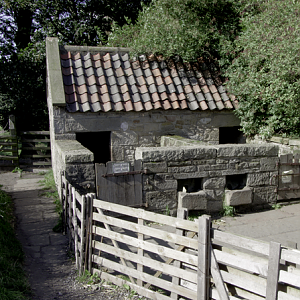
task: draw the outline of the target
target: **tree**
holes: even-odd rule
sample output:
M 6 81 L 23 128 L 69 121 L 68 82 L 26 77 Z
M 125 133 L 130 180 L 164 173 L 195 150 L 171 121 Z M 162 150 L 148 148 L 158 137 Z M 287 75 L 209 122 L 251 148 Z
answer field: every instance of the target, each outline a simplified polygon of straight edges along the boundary
M 167 57 L 175 55 L 179 55 L 186 61 L 194 60 L 200 56 L 210 58 L 218 58 L 221 64 L 225 64 L 229 63 L 231 58 L 234 54 L 233 41 L 240 31 L 239 18 L 239 2 L 230 0 L 178 0 L 174 1 L 164 0 L 154 0 L 150 6 L 145 6 L 139 16 L 136 24 L 129 23 L 123 26 L 115 25 L 112 32 L 109 37 L 108 44 L 112 46 L 118 46 L 131 47 L 134 54 L 160 53 Z
M 300 25 L 299 21 L 300 11 L 300 1 L 285 0 L 260 1 L 258 11 L 255 15 L 247 13 L 242 16 L 243 31 L 235 42 L 236 52 L 239 53 L 227 71 L 228 81 L 227 85 L 231 92 L 239 98 L 239 108 L 236 113 L 241 119 L 243 130 L 247 135 L 259 134 L 266 137 L 276 134 L 286 135 L 295 134 L 300 135 Z
M 48 129 L 48 122 L 46 96 L 46 83 L 45 40 L 46 36 L 57 36 L 62 44 L 92 45 L 105 44 L 107 39 L 107 35 L 111 28 L 112 22 L 117 22 L 122 25 L 129 19 L 135 20 L 141 7 L 141 0 L 121 0 L 115 1 L 103 0 L 0 0 L 0 29 L 2 33 L 0 37 L 0 125 L 5 125 L 9 114 L 15 114 L 17 121 L 21 126 L 23 130 L 42 129 Z M 150 0 L 142 1 L 147 4 Z

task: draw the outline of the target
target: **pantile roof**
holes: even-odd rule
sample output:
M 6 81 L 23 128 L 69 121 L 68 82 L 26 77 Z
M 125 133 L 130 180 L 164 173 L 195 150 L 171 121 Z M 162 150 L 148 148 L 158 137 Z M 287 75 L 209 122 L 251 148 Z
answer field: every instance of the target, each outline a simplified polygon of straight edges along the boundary
M 229 97 L 213 64 L 199 60 L 193 63 L 184 63 L 178 58 L 164 60 L 163 58 L 152 55 L 148 56 L 144 55 L 131 60 L 127 51 L 117 51 L 118 48 L 109 48 L 89 47 L 84 52 L 75 46 L 65 46 L 60 48 L 61 69 L 62 71 L 65 99 L 68 111 L 72 112 L 125 111 L 147 111 L 157 109 L 167 110 L 176 109 L 203 110 L 214 110 L 235 109 L 238 103 L 234 97 Z

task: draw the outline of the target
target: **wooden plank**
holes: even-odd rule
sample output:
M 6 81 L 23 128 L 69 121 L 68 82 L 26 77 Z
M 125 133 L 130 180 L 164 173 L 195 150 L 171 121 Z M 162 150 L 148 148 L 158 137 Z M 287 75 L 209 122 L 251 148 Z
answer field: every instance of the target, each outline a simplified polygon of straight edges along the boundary
M 227 292 L 225 288 L 224 282 L 221 274 L 220 271 L 215 255 L 211 245 L 210 244 L 211 258 L 211 266 L 210 268 L 213 279 L 219 295 L 221 300 L 229 300 L 229 297 Z
M 173 249 L 158 245 L 145 241 L 140 241 L 137 239 L 126 235 L 111 231 L 108 231 L 102 228 L 93 225 L 93 233 L 102 236 L 136 247 L 140 247 L 144 250 L 150 251 L 157 254 L 161 256 L 169 257 L 175 259 L 179 259 L 183 262 L 185 262 L 192 265 L 197 266 L 197 262 L 198 260 L 196 256 L 189 254 L 180 252 Z
M 110 254 L 115 256 L 122 257 L 123 259 L 131 261 L 138 264 L 141 264 L 150 268 L 150 269 L 157 270 L 161 272 L 160 274 L 165 274 L 182 278 L 191 282 L 196 283 L 197 281 L 197 274 L 194 272 L 178 268 L 177 266 L 170 265 L 164 262 L 159 261 L 148 257 L 141 257 L 137 254 L 133 252 L 128 251 L 103 243 L 97 241 L 93 241 L 93 248 Z M 97 255 L 94 255 L 93 258 L 98 257 L 97 261 L 103 258 Z M 150 285 L 145 285 L 146 289 L 150 287 Z M 152 275 L 155 277 L 159 277 L 160 276 Z M 95 262 L 97 260 L 92 260 Z
M 0 135 L 0 139 L 17 140 L 17 136 L 16 135 L 12 135 L 8 134 L 9 135 Z
M 77 269 L 79 269 L 79 265 L 78 250 L 78 229 L 77 224 L 76 207 L 75 189 L 73 186 L 71 189 L 71 193 L 73 208 L 72 206 L 73 211 L 73 215 L 72 222 L 74 226 L 74 236 L 75 242 L 74 240 L 75 248 L 75 255 L 76 265 Z
M 234 268 L 236 268 L 245 272 L 247 272 L 260 275 L 266 278 L 267 278 L 268 271 L 268 267 L 267 263 L 263 264 L 264 263 L 258 263 L 248 259 L 243 258 L 242 253 L 236 253 L 236 255 L 231 254 L 226 252 L 215 249 L 214 248 L 214 253 L 218 262 L 219 263 L 230 266 Z
M 135 232 L 139 232 L 145 235 L 161 239 L 167 242 L 171 243 L 175 243 L 191 248 L 196 249 L 198 248 L 198 244 L 197 240 L 187 237 L 178 235 L 175 233 L 168 232 L 155 228 L 147 226 L 142 226 L 138 224 L 128 221 L 103 215 L 100 215 L 96 213 L 93 213 L 93 220 L 106 223 L 110 225 L 130 230 Z
M 295 264 L 300 265 L 300 251 L 295 249 L 282 249 L 281 252 L 281 259 Z
M 18 144 L 14 142 L 0 142 L 0 145 L 7 146 L 17 146 Z
M 91 194 L 93 193 L 89 194 L 89 227 L 88 231 L 89 235 L 89 245 L 88 250 L 89 248 L 88 255 L 88 269 L 92 274 L 92 241 L 94 237 L 92 231 L 93 223 L 92 216 L 93 208 L 93 204 L 95 196 L 95 194 Z
M 220 298 L 218 293 L 216 289 L 214 288 L 212 288 L 210 292 L 210 297 L 209 299 L 222 300 L 224 299 Z M 233 296 L 229 296 L 229 299 L 232 300 L 239 300 L 241 299 Z M 249 298 L 248 298 L 246 299 L 253 300 Z M 262 297 L 261 299 L 263 299 Z
M 228 283 L 232 285 L 243 289 L 264 297 L 266 296 L 266 280 L 257 276 L 242 272 L 237 272 L 237 270 L 233 270 L 233 269 L 229 267 L 227 268 L 228 272 L 221 270 L 220 271 L 224 282 Z
M 267 285 L 266 296 L 266 300 L 277 300 L 278 283 L 279 271 L 280 260 L 281 244 L 276 242 L 270 242 L 269 266 L 268 269 Z
M 103 258 L 94 257 L 95 261 L 99 264 L 109 269 L 112 269 L 116 271 L 133 277 L 140 278 L 142 281 L 151 283 L 152 285 L 156 286 L 165 290 L 172 291 L 172 290 L 181 295 L 184 297 L 187 297 L 191 299 L 195 299 L 196 294 L 195 291 L 190 290 L 183 287 L 174 285 L 170 282 L 167 281 L 163 279 L 157 278 L 146 273 L 141 273 L 134 269 L 128 267 Z
M 86 201 L 85 196 L 82 196 L 81 201 L 81 211 L 80 220 L 81 224 L 80 233 L 80 238 L 81 242 L 80 247 L 80 264 L 79 273 L 82 274 L 83 274 L 84 270 L 84 265 L 83 267 L 84 262 L 83 255 L 84 251 L 85 239 L 86 235 L 85 234 L 85 210 Z
M 299 300 L 300 298 L 298 297 L 296 297 L 290 294 L 280 291 L 278 291 L 278 300 Z
M 210 239 L 208 239 L 210 228 L 210 219 L 207 218 L 203 216 L 198 219 L 198 259 L 197 266 L 198 264 L 197 296 L 197 300 L 206 300 L 208 297 L 207 291 L 208 289 L 208 280 L 209 276 L 208 269 L 208 250 L 210 246 Z
M 34 146 L 31 147 L 26 146 L 21 148 L 23 149 L 21 150 L 30 150 L 34 151 L 45 150 L 51 150 L 51 147 Z
M 215 244 L 219 245 L 220 243 L 225 244 L 256 253 L 264 255 L 268 257 L 269 253 L 269 244 L 265 242 L 247 238 L 245 237 L 230 233 L 217 230 L 218 229 L 212 229 L 211 231 L 211 235 L 213 239 L 213 244 Z
M 142 185 L 142 174 L 137 174 L 135 175 L 134 176 L 134 192 L 135 198 L 134 205 L 141 205 L 143 204 Z M 140 160 L 135 160 L 134 163 L 134 171 L 138 171 L 142 170 L 142 161 Z
M 18 160 L 18 157 L 16 156 L 8 156 L 0 155 L 0 160 Z
M 157 292 L 149 290 L 146 289 L 123 279 L 97 269 L 93 269 L 93 273 L 98 273 L 101 279 L 103 279 L 107 281 L 107 282 L 111 282 L 119 286 L 124 286 L 125 284 L 129 286 L 131 289 L 135 291 L 142 296 L 146 297 L 150 299 L 165 300 L 169 300 L 170 298 Z
M 50 135 L 50 131 L 24 131 L 19 133 L 21 133 L 21 135 Z
M 28 154 L 30 155 L 26 154 L 26 155 L 21 154 L 22 158 L 51 158 L 51 154 L 44 154 L 46 155 L 40 154 L 30 154 L 32 155 Z
M 113 238 L 111 232 L 112 234 L 112 230 L 110 226 L 111 225 L 109 225 L 105 223 L 103 223 L 107 233 L 108 232 L 109 232 L 108 236 L 105 237 L 109 237 L 107 238 L 111 239 L 112 243 L 115 248 L 120 248 L 117 241 Z M 122 258 L 120 258 L 121 261 L 123 265 L 127 266 L 127 262 Z M 99 208 L 97 208 L 98 212 L 101 216 L 101 213 L 103 216 L 103 213 L 101 209 Z M 134 280 L 131 276 L 129 277 L 131 282 L 134 283 L 136 282 Z M 94 234 L 94 231 L 93 232 Z
M 21 138 L 21 141 L 24 143 L 37 143 L 35 142 L 40 143 L 49 143 L 52 141 L 49 139 L 42 139 L 44 138 L 36 139 L 31 139 Z
M 144 257 L 144 250 L 139 247 L 138 248 L 137 253 L 139 257 L 140 262 L 138 263 L 137 264 L 137 269 L 139 272 L 143 272 L 144 270 L 143 255 Z M 139 232 L 138 233 L 138 239 L 142 241 L 144 240 L 144 236 L 143 233 Z M 142 228 L 144 225 L 144 220 L 139 218 L 138 221 L 138 226 L 139 224 Z M 138 278 L 137 280 L 137 284 L 140 286 L 143 286 L 143 281 Z
M 187 219 L 188 211 L 186 208 L 178 208 L 177 211 L 177 218 L 183 219 Z M 180 284 L 180 278 L 177 276 L 173 276 L 172 279 L 172 283 L 178 285 Z M 184 230 L 176 228 L 176 235 L 181 236 L 185 235 L 184 234 Z M 173 264 L 174 266 L 180 269 L 181 267 L 181 263 L 179 260 L 175 260 Z M 172 291 L 171 294 L 171 298 L 174 299 L 178 299 L 178 294 Z M 182 246 L 177 244 L 176 247 L 180 246 Z
M 291 285 L 300 289 L 300 278 L 299 274 L 295 274 L 291 273 L 281 270 L 279 272 L 279 282 L 282 282 Z
M 132 208 L 100 200 L 96 199 L 94 201 L 94 207 L 99 207 L 105 210 L 109 210 L 118 213 L 130 216 L 135 216 L 136 218 L 140 218 L 154 223 L 158 223 L 168 225 L 173 227 L 180 228 L 184 230 L 198 232 L 198 225 L 194 222 L 186 220 L 183 220 L 169 216 L 159 214 L 143 210 L 139 210 L 135 208 Z

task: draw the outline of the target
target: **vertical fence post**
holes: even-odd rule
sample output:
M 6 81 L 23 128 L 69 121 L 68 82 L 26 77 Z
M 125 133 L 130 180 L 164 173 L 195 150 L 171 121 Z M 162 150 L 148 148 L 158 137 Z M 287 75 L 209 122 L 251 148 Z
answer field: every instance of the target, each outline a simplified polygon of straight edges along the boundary
M 89 215 L 89 225 L 88 232 L 89 236 L 88 255 L 88 269 L 91 274 L 92 274 L 92 250 L 93 246 L 92 242 L 93 236 L 92 232 L 93 228 L 93 204 L 95 196 L 95 194 L 91 194 L 90 200 Z
M 78 250 L 78 230 L 77 221 L 76 204 L 76 199 L 75 188 L 73 187 L 70 189 L 72 190 L 73 210 L 73 219 L 74 233 L 75 255 L 76 265 L 77 269 L 79 269 L 79 265 Z
M 9 118 L 9 130 L 11 137 L 12 135 L 12 140 L 13 144 L 15 141 L 16 145 L 11 146 L 12 156 L 16 156 L 17 158 L 17 166 L 19 166 L 18 151 L 18 144 L 17 137 L 16 126 L 15 117 L 14 115 L 10 115 Z M 15 165 L 14 160 L 12 160 L 12 164 Z
M 209 286 L 208 282 L 209 278 L 209 263 L 210 241 L 210 216 L 201 216 L 198 220 L 198 253 L 197 286 L 197 300 L 204 300 L 209 299 Z
M 144 251 L 143 249 L 139 247 L 137 251 L 138 257 L 139 255 L 139 261 L 143 262 Z M 137 266 L 137 271 L 141 272 L 142 274 L 144 271 L 144 267 L 142 263 L 138 263 Z M 138 240 L 143 241 L 144 239 L 144 234 L 139 232 L 138 233 Z M 138 225 L 144 226 L 144 220 L 142 218 L 138 218 Z M 139 286 L 143 286 L 143 281 L 141 279 L 137 279 L 137 283 Z
M 83 264 L 84 264 L 84 260 L 83 258 L 84 252 L 85 236 L 85 219 L 86 215 L 85 212 L 86 200 L 86 196 L 82 195 L 81 200 L 81 217 L 80 221 L 81 225 L 80 232 L 81 232 L 80 237 L 80 270 L 79 268 L 80 275 L 83 274 L 84 269 Z
M 267 281 L 266 296 L 266 300 L 276 300 L 277 298 L 278 287 L 279 269 L 280 262 L 281 248 L 281 244 L 276 242 L 270 242 L 269 258 L 268 269 Z
M 188 215 L 188 209 L 184 208 L 178 208 L 177 211 L 177 218 L 182 219 L 187 219 Z M 178 285 L 180 284 L 180 280 L 179 277 L 172 276 L 172 282 L 173 284 Z M 184 235 L 184 230 L 176 228 L 176 235 Z M 176 267 L 179 268 L 181 267 L 181 261 L 177 260 L 172 264 Z M 171 299 L 178 299 L 178 294 L 174 292 L 171 292 Z M 181 270 L 178 270 L 178 275 L 180 271 Z

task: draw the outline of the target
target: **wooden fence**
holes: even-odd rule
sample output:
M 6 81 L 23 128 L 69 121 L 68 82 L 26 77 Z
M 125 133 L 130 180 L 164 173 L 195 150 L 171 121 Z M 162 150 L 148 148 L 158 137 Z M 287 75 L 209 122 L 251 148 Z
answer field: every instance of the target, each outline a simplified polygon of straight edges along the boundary
M 51 156 L 50 135 L 50 131 L 27 131 L 25 132 L 20 132 L 21 138 L 22 150 L 21 154 L 22 164 L 28 166 L 36 167 L 40 167 L 51 166 Z
M 79 195 L 63 176 L 63 186 L 61 195 L 65 214 L 64 219 L 75 251 L 76 263 L 81 273 L 86 268 L 92 273 L 98 273 L 101 278 L 121 286 L 125 284 L 143 296 L 153 299 L 221 299 L 242 299 L 293 300 L 300 299 L 300 251 L 286 248 L 275 242 L 268 243 L 247 238 L 224 232 L 211 228 L 211 219 L 207 216 L 203 216 L 193 222 L 183 219 L 185 211 L 180 211 L 181 219 L 103 201 L 94 198 L 95 194 Z
M 18 147 L 18 142 L 16 133 L 15 122 L 15 117 L 11 115 L 10 117 L 9 115 L 9 130 L 0 134 L 0 167 L 15 167 L 19 166 Z

